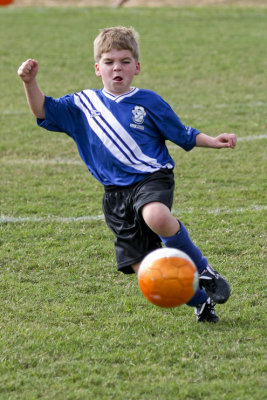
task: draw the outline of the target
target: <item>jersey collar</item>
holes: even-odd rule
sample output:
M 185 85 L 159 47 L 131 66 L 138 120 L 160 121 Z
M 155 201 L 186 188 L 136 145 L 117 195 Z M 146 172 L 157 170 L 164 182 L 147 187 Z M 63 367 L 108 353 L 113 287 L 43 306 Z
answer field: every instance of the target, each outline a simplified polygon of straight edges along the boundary
M 109 92 L 104 89 L 102 89 L 102 93 L 108 98 L 118 103 L 119 102 L 126 98 L 126 97 L 130 97 L 136 93 L 139 89 L 135 87 L 132 87 L 130 91 L 126 93 L 116 96 L 113 94 Z

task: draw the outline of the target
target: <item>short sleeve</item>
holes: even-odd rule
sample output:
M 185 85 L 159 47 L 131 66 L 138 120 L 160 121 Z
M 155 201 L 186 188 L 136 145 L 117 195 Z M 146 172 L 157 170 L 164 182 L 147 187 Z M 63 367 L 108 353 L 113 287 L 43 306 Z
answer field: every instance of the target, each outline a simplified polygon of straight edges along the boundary
M 200 132 L 200 131 L 192 127 L 183 124 L 180 119 L 177 115 L 167 103 L 165 107 L 163 119 L 163 124 L 164 136 L 166 139 L 171 141 L 178 145 L 187 151 L 191 150 L 195 145 L 196 141 L 196 137 Z
M 74 102 L 73 95 L 68 95 L 56 99 L 51 97 L 45 96 L 45 119 L 37 119 L 37 125 L 51 131 L 64 132 L 71 136 L 71 132 L 73 131 L 75 116 L 77 112 Z

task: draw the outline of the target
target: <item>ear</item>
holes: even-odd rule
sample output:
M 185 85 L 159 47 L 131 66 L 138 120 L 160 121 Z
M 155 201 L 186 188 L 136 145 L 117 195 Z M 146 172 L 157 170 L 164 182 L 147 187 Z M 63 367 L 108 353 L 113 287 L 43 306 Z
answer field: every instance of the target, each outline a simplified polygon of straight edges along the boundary
M 140 72 L 140 63 L 139 60 L 136 64 L 135 76 L 136 74 L 137 76 Z
M 101 77 L 101 74 L 99 68 L 99 64 L 97 63 L 95 63 L 95 72 L 96 76 Z

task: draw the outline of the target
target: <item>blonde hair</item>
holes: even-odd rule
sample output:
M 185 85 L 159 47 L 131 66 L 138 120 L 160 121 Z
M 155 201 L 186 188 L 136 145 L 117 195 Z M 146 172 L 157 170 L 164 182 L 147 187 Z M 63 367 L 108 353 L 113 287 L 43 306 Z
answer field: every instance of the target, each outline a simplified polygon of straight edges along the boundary
M 135 60 L 138 61 L 139 57 L 139 46 L 138 42 L 139 36 L 137 32 L 131 27 L 129 28 L 121 26 L 106 28 L 102 29 L 94 41 L 94 56 L 95 62 L 99 61 L 103 53 L 109 52 L 113 49 L 120 50 L 130 50 Z

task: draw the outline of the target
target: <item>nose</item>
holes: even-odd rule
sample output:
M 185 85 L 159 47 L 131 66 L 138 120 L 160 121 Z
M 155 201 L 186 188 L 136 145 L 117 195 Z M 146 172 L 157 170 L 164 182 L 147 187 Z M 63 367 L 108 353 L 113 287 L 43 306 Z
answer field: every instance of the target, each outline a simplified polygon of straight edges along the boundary
M 121 70 L 121 65 L 118 61 L 116 64 L 115 62 L 113 67 L 114 71 L 117 71 Z

